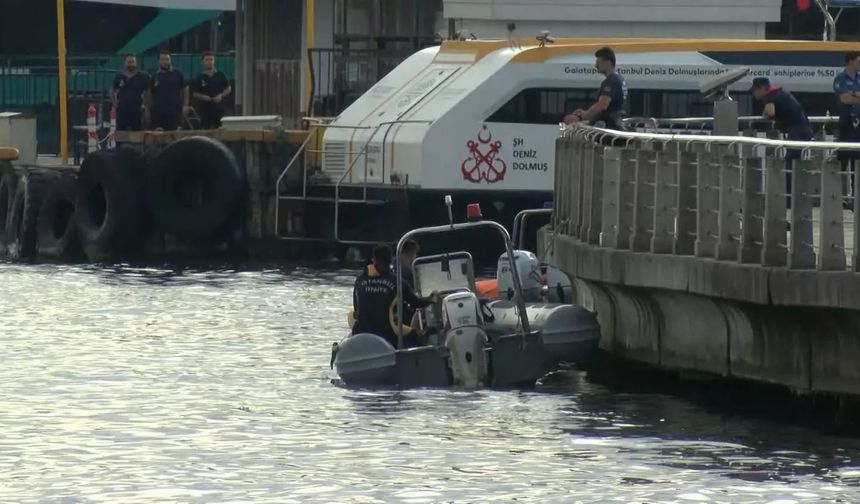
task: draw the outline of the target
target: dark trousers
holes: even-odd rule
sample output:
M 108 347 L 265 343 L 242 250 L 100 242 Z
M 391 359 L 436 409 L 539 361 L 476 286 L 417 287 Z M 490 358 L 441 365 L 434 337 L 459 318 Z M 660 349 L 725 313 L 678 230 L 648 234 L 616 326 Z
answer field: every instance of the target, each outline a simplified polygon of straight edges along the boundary
M 181 123 L 182 115 L 181 110 L 173 111 L 174 110 L 166 111 L 155 109 L 152 113 L 151 129 L 161 128 L 165 131 L 170 131 L 177 130 Z
M 140 109 L 134 110 L 126 110 L 118 109 L 116 121 L 117 121 L 116 128 L 119 131 L 138 131 L 142 129 L 142 122 Z
M 220 104 L 208 104 L 202 104 L 197 107 L 199 113 L 201 124 L 201 129 L 216 129 L 221 127 L 221 120 L 224 115 L 224 111 Z

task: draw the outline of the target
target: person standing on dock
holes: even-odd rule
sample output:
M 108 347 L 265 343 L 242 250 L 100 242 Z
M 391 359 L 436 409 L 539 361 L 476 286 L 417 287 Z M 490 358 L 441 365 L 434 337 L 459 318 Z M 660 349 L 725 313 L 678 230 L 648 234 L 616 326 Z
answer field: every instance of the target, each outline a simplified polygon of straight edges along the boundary
M 754 79 L 750 90 L 754 98 L 764 104 L 762 117 L 776 121 L 776 125 L 788 141 L 810 141 L 813 137 L 812 129 L 807 116 L 803 108 L 796 98 L 789 92 L 777 86 L 772 85 L 768 78 L 760 77 Z M 801 157 L 802 149 L 787 149 L 785 156 L 786 186 L 787 195 L 786 199 L 788 208 L 791 208 L 791 192 L 792 164 Z
M 161 50 L 158 57 L 159 69 L 152 77 L 148 95 L 149 108 L 151 115 L 151 128 L 167 131 L 177 130 L 180 126 L 183 116 L 189 109 L 189 91 L 187 83 L 182 72 L 172 67 L 171 62 L 171 57 L 168 51 Z
M 191 86 L 193 96 L 197 103 L 196 109 L 200 117 L 202 129 L 215 129 L 221 127 L 221 120 L 224 115 L 224 108 L 223 99 L 230 95 L 232 88 L 225 74 L 215 69 L 215 55 L 211 52 L 204 52 L 202 58 L 203 72 L 194 79 Z
M 838 137 L 840 142 L 860 142 L 860 74 L 860 51 L 851 51 L 845 54 L 844 62 L 845 66 L 844 71 L 835 77 L 833 85 L 838 101 L 839 114 Z M 836 154 L 842 163 L 842 172 L 849 171 L 849 187 L 847 193 L 850 196 L 854 195 L 854 182 L 856 161 L 860 158 L 860 151 L 840 151 Z
M 136 58 L 135 54 L 126 54 L 123 59 L 124 63 L 124 71 L 116 74 L 111 91 L 112 104 L 116 112 L 116 129 L 120 131 L 137 131 L 142 129 L 142 115 L 145 111 L 144 102 L 144 96 L 149 86 L 150 78 L 147 74 L 138 71 Z
M 598 100 L 587 110 L 577 109 L 565 118 L 565 123 L 574 123 L 580 121 L 589 121 L 600 128 L 600 122 L 604 128 L 625 131 L 623 120 L 628 93 L 627 83 L 616 71 L 616 56 L 613 49 L 609 47 L 604 47 L 595 52 L 597 72 L 606 76 L 600 86 Z

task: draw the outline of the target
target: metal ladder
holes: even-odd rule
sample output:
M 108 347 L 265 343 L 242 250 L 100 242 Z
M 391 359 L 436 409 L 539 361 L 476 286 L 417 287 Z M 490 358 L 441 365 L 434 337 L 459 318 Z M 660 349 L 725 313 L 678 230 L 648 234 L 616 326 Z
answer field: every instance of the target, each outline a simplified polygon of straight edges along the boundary
M 374 126 L 332 126 L 322 118 L 311 125 L 308 135 L 279 176 L 276 182 L 276 188 L 274 234 L 281 240 L 292 241 L 317 242 L 330 242 L 351 245 L 373 245 L 378 241 L 360 240 L 345 240 L 339 238 L 340 205 L 370 205 L 381 206 L 387 204 L 386 200 L 368 199 L 368 171 L 367 154 L 368 148 L 380 129 L 398 124 L 428 124 L 432 121 L 419 121 L 399 120 L 382 122 Z M 304 153 L 325 154 L 324 149 L 312 150 L 308 147 L 311 141 L 316 137 L 315 133 L 322 128 L 334 128 L 374 130 L 357 153 L 350 151 L 344 153 L 351 158 L 349 166 L 340 176 L 335 184 L 333 197 L 322 197 L 308 196 L 308 179 L 307 175 L 309 167 L 308 161 L 309 157 Z M 332 238 L 320 238 L 300 236 L 283 236 L 280 232 L 280 201 L 307 201 L 330 202 L 334 204 L 334 220 Z M 362 191 L 362 198 L 340 198 L 341 187 L 345 186 L 344 182 L 352 173 L 360 158 L 364 158 L 364 174 L 360 187 Z M 285 195 L 281 193 L 281 183 L 296 165 L 300 165 L 302 169 L 302 195 Z

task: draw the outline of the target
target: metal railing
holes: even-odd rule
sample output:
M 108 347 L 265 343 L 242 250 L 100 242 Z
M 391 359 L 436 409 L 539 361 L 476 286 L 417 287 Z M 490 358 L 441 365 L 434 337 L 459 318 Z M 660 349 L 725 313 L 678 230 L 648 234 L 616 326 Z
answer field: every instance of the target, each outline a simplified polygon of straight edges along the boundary
M 372 130 L 371 134 L 365 141 L 359 151 L 348 151 L 341 153 L 351 160 L 349 164 L 336 181 L 334 187 L 334 194 L 332 198 L 321 198 L 334 204 L 334 226 L 332 239 L 321 238 L 316 241 L 332 241 L 343 244 L 364 245 L 377 243 L 376 241 L 358 240 L 341 240 L 339 231 L 340 209 L 340 204 L 369 204 L 373 202 L 368 199 L 368 188 L 371 182 L 367 179 L 369 170 L 367 153 L 369 147 L 380 130 L 385 129 L 386 135 L 391 126 L 406 124 L 429 124 L 433 121 L 423 120 L 398 120 L 381 122 L 373 126 L 360 126 L 332 125 L 329 120 L 322 120 L 310 124 L 310 132 L 308 136 L 277 178 L 276 185 L 275 234 L 283 239 L 292 239 L 306 241 L 312 240 L 306 237 L 281 237 L 279 224 L 280 200 L 306 201 L 310 200 L 307 194 L 308 182 L 308 173 L 311 168 L 308 163 L 308 154 L 325 155 L 325 149 L 309 149 L 308 146 L 314 137 L 323 145 L 321 130 L 329 128 L 361 130 Z M 362 189 L 362 199 L 344 199 L 340 198 L 341 188 L 345 182 L 352 174 L 360 158 L 364 160 L 363 178 L 358 186 Z M 289 196 L 280 195 L 282 183 L 295 166 L 302 166 L 302 194 Z M 383 158 L 383 174 L 385 163 Z
M 597 247 L 661 254 L 689 256 L 765 266 L 826 271 L 860 270 L 860 225 L 856 180 L 835 156 L 860 156 L 860 143 L 798 142 L 749 137 L 621 132 L 580 125 L 567 126 L 558 141 L 553 226 L 559 233 Z M 785 161 L 786 154 L 800 156 L 789 165 Z M 786 174 L 790 172 L 791 190 L 787 192 Z
M 630 117 L 623 120 L 624 125 L 629 128 L 646 132 L 686 132 L 703 134 L 708 133 L 714 121 L 713 117 L 689 117 L 667 118 L 641 117 Z M 741 116 L 737 119 L 742 130 L 763 126 L 771 130 L 775 125 L 775 121 L 758 116 Z M 829 125 L 838 123 L 839 116 L 811 116 L 807 118 L 811 124 L 823 128 Z

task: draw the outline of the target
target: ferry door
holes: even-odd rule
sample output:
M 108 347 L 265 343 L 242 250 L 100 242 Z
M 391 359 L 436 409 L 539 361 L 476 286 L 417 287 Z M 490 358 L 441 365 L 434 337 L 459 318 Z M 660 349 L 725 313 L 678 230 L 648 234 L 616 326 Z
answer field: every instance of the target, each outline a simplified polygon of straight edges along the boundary
M 346 179 L 350 183 L 363 184 L 366 179 L 370 183 L 387 183 L 386 178 L 390 172 L 392 160 L 384 147 L 392 141 L 390 130 L 396 129 L 398 124 L 402 124 L 403 118 L 429 95 L 456 74 L 461 66 L 434 64 L 425 69 L 405 85 L 385 103 L 374 111 L 362 123 L 369 126 L 357 129 L 351 143 L 351 147 L 353 167 Z

